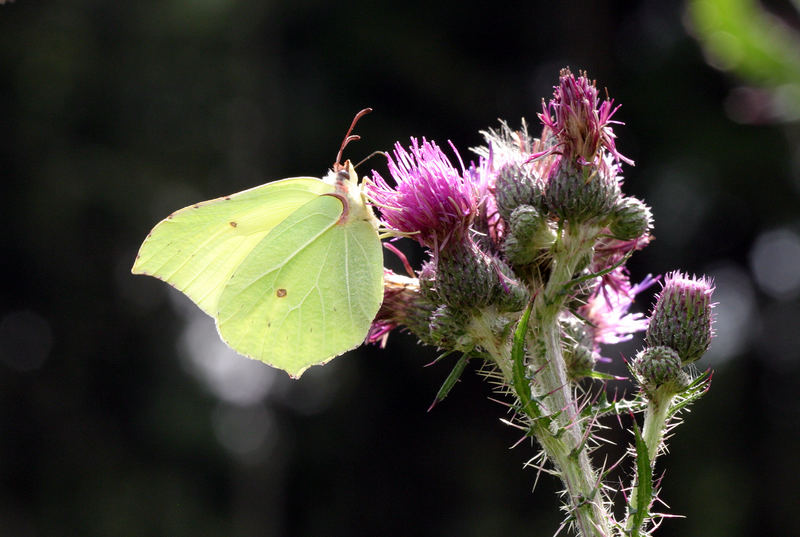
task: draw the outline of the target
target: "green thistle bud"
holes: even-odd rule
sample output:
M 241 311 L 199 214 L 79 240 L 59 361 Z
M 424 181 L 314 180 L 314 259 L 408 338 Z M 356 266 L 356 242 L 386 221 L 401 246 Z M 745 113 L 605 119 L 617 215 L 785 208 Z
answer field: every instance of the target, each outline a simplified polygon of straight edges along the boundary
M 572 380 L 578 380 L 592 374 L 596 360 L 596 355 L 591 348 L 584 345 L 577 345 L 568 352 L 563 354 L 566 364 L 568 377 Z
M 533 263 L 540 254 L 541 250 L 550 247 L 554 242 L 557 236 L 539 210 L 530 205 L 521 205 L 512 211 L 508 221 L 509 224 L 504 244 L 504 250 L 509 261 L 514 265 L 524 265 Z
M 435 276 L 435 295 L 439 301 L 457 308 L 476 309 L 493 305 L 500 311 L 518 311 L 524 308 L 530 298 L 527 289 L 517 278 L 513 271 L 504 261 L 481 250 L 474 241 L 465 241 L 449 245 L 439 253 L 439 258 Z M 422 288 L 430 287 L 431 283 L 425 283 Z
M 496 306 L 499 311 L 504 312 L 511 312 L 520 311 L 525 308 L 530 298 L 530 295 L 526 286 L 519 281 L 513 271 L 506 263 L 499 259 L 495 258 L 494 263 L 497 270 L 497 281 L 494 286 L 494 294 L 492 300 L 492 304 Z
M 707 350 L 714 334 L 712 327 L 713 319 L 711 298 L 714 288 L 712 282 L 706 278 L 688 277 L 677 270 L 666 276 L 663 286 L 651 315 L 646 335 L 646 341 L 649 346 L 669 346 L 677 352 L 684 365 L 698 360 Z
M 429 345 L 437 345 L 430 336 L 429 325 L 429 319 L 435 310 L 436 305 L 428 300 L 424 296 L 420 296 L 414 303 L 414 308 L 407 311 L 403 324 L 412 333 L 424 344 Z
M 573 317 L 561 322 L 563 355 L 567 368 L 568 377 L 573 380 L 578 380 L 591 374 L 598 356 L 594 351 L 594 341 L 591 333 L 587 328 L 584 322 L 579 319 Z
M 609 226 L 611 233 L 615 238 L 623 240 L 632 240 L 642 236 L 649 232 L 652 228 L 652 214 L 650 208 L 640 200 L 634 197 L 625 197 L 619 199 L 614 209 L 611 222 Z
M 473 241 L 467 240 L 456 243 L 451 243 L 439 253 L 435 282 L 438 295 L 443 302 L 457 308 L 481 308 L 490 304 L 494 295 L 494 288 L 499 279 L 491 257 L 479 249 Z
M 518 207 L 526 205 L 541 208 L 543 199 L 543 185 L 541 180 L 530 168 L 523 165 L 507 164 L 499 172 L 495 184 L 495 199 L 499 213 L 506 222 L 510 220 L 512 212 Z
M 633 370 L 642 387 L 648 392 L 661 388 L 674 393 L 681 391 L 688 385 L 688 375 L 681 368 L 681 360 L 677 352 L 669 347 L 657 346 L 646 348 L 638 353 L 633 364 Z
M 431 344 L 443 349 L 465 351 L 471 349 L 473 344 L 467 328 L 471 317 L 463 310 L 446 305 L 441 305 L 431 314 L 428 325 L 428 336 Z
M 605 166 L 585 166 L 562 158 L 551 172 L 545 195 L 547 205 L 554 214 L 573 225 L 582 223 L 601 224 L 609 219 L 620 195 L 620 188 L 613 169 Z

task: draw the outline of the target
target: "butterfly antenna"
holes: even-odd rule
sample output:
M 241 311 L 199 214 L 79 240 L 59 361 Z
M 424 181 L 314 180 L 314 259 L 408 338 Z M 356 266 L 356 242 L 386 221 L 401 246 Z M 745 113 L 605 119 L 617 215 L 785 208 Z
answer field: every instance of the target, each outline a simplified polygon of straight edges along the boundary
M 357 122 L 365 115 L 372 112 L 372 108 L 365 108 L 356 114 L 344 139 L 340 147 L 334 166 L 334 171 L 337 171 L 343 168 L 341 161 L 342 155 L 345 148 L 350 142 L 359 140 L 361 136 L 351 134 Z
M 375 151 L 363 159 L 354 166 L 355 169 L 358 169 L 359 167 L 370 159 L 378 155 L 381 155 L 387 158 L 389 158 L 389 154 L 386 152 L 378 150 L 379 151 Z

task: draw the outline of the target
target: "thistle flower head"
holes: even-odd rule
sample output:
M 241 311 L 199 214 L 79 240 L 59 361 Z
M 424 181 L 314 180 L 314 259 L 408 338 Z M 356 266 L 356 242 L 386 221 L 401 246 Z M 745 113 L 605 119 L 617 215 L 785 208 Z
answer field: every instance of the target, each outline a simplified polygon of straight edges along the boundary
M 646 341 L 649 346 L 668 346 L 676 351 L 684 365 L 698 360 L 707 350 L 714 334 L 712 326 L 713 321 L 711 297 L 714 290 L 713 282 L 705 277 L 688 276 L 677 270 L 666 276 L 652 313 L 646 335 Z
M 653 226 L 653 222 L 652 213 L 649 207 L 640 200 L 634 197 L 623 197 L 618 200 L 612 215 L 612 220 L 609 226 L 609 230 L 614 237 L 624 240 L 633 240 L 644 235 L 648 235 Z
M 660 388 L 662 392 L 676 393 L 685 388 L 688 383 L 688 376 L 681 370 L 681 360 L 676 351 L 669 347 L 658 346 L 647 348 L 639 352 L 634 360 L 632 368 L 638 382 L 647 393 L 652 395 L 655 390 Z
M 469 309 L 485 307 L 490 304 L 494 295 L 494 288 L 499 282 L 498 270 L 493 257 L 482 250 L 474 241 L 468 239 L 460 242 L 453 241 L 441 251 L 436 264 L 435 273 L 436 290 L 440 299 L 445 303 L 458 309 Z
M 423 139 L 421 144 L 413 137 L 408 151 L 397 142 L 393 155 L 388 158 L 389 171 L 396 184 L 393 188 L 377 173 L 373 171 L 373 179 L 367 183 L 367 194 L 373 204 L 379 207 L 384 225 L 391 230 L 414 238 L 436 252 L 451 240 L 456 240 L 465 235 L 477 212 L 479 200 L 475 186 L 470 178 L 465 178 L 465 174 L 456 170 L 442 150 L 434 143 Z
M 629 164 L 634 163 L 620 154 L 615 147 L 615 137 L 611 124 L 622 122 L 610 120 L 618 108 L 613 106 L 613 100 L 607 99 L 600 102 L 594 80 L 590 82 L 585 73 L 576 78 L 568 69 L 563 69 L 560 74 L 559 85 L 555 87 L 553 99 L 546 104 L 542 103 L 542 112 L 539 117 L 546 130 L 550 130 L 558 141 L 556 150 L 569 160 L 576 160 L 583 165 L 597 162 L 599 156 L 602 164 L 601 150 L 607 151 L 618 161 L 623 161 Z
M 588 224 L 601 226 L 608 222 L 621 195 L 616 166 L 584 165 L 563 157 L 554 161 L 549 173 L 545 195 L 545 200 L 551 212 L 572 225 Z
M 500 215 L 508 224 L 512 212 L 520 206 L 532 206 L 541 210 L 544 204 L 543 194 L 544 188 L 544 180 L 533 172 L 530 166 L 515 164 L 507 164 L 498 170 L 494 186 L 494 196 Z
M 494 160 L 495 156 L 493 151 L 489 151 L 489 157 L 480 156 L 477 165 L 473 161 L 465 171 L 464 176 L 465 180 L 473 185 L 478 200 L 477 211 L 471 222 L 471 227 L 487 240 L 489 249 L 497 250 L 504 234 L 504 223 L 501 218 L 493 192 L 497 176 Z

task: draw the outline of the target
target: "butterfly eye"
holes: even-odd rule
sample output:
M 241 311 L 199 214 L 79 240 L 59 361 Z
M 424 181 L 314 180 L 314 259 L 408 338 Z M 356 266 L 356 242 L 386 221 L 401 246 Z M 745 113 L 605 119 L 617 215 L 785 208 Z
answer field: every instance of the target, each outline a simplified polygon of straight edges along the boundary
M 337 183 L 341 184 L 346 182 L 349 181 L 350 175 L 349 176 L 349 171 L 345 168 L 341 169 L 336 172 L 336 179 Z

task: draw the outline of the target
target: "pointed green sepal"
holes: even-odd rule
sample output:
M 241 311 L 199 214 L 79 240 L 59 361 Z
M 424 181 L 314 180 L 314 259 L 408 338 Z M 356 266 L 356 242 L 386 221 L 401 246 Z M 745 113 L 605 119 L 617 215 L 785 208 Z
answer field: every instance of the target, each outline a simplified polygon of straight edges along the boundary
M 668 417 L 671 417 L 706 394 L 710 387 L 713 374 L 712 370 L 708 369 L 692 381 L 687 388 L 677 395 L 675 402 L 670 408 Z
M 433 402 L 427 411 L 429 411 L 438 403 L 445 399 L 455 384 L 457 383 L 461 376 L 469 359 L 469 355 L 464 354 L 458 360 L 452 370 L 443 383 L 438 392 Z

